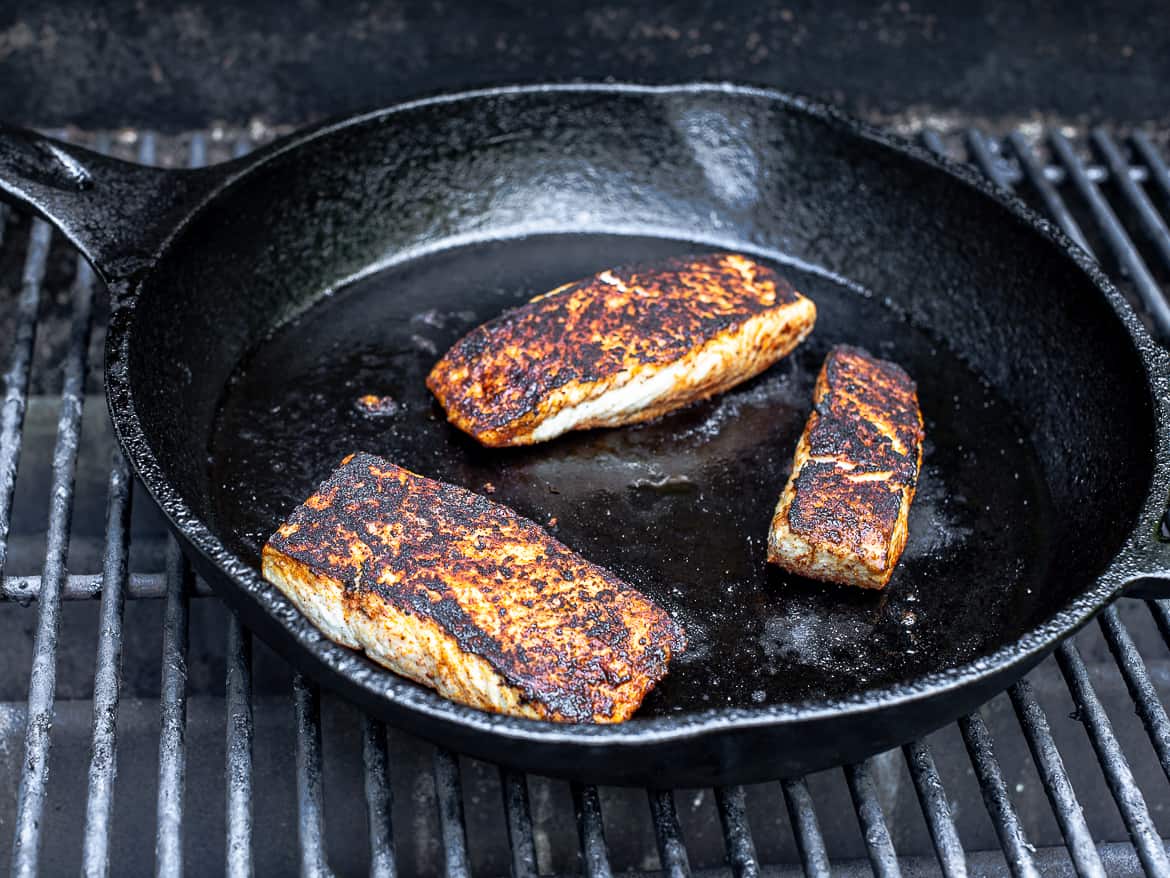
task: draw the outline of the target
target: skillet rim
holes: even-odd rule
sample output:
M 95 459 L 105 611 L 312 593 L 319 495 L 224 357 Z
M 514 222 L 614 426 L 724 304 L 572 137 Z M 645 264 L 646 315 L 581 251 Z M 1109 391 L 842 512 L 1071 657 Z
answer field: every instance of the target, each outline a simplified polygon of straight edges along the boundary
M 825 102 L 770 88 L 726 82 L 697 82 L 663 85 L 594 82 L 503 86 L 441 93 L 322 123 L 291 134 L 237 161 L 199 200 L 153 252 L 149 268 L 114 292 L 106 343 L 106 396 L 115 432 L 128 461 L 182 543 L 259 605 L 314 661 L 392 709 L 460 727 L 464 733 L 484 733 L 522 743 L 599 747 L 636 747 L 826 719 L 854 719 L 972 687 L 996 675 L 1031 666 L 1087 622 L 1123 589 L 1126 578 L 1147 572 L 1140 544 L 1141 523 L 1160 517 L 1170 476 L 1170 464 L 1155 451 L 1170 442 L 1170 355 L 1154 341 L 1131 307 L 1092 257 L 1021 200 L 969 166 L 936 154 L 905 138 L 858 119 Z M 561 724 L 494 714 L 443 699 L 431 690 L 377 666 L 363 654 L 331 642 L 252 566 L 232 553 L 176 492 L 155 456 L 139 420 L 130 383 L 129 360 L 135 305 L 142 289 L 185 228 L 227 190 L 278 157 L 343 130 L 421 108 L 523 94 L 577 94 L 645 95 L 724 95 L 770 101 L 940 171 L 990 199 L 1069 258 L 1105 298 L 1124 327 L 1144 370 L 1153 419 L 1151 483 L 1130 532 L 1104 570 L 1046 621 L 993 652 L 950 668 L 840 698 L 817 699 L 747 708 L 713 708 L 678 716 L 636 717 L 618 725 Z

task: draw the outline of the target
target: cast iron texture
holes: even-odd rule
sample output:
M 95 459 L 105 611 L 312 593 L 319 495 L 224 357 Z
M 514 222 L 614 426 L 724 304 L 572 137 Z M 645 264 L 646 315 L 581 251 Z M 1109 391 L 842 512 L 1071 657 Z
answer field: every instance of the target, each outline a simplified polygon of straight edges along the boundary
M 384 718 L 459 751 L 539 772 L 607 783 L 701 785 L 797 774 L 887 749 L 967 712 L 1011 682 L 1125 587 L 1161 588 L 1170 560 L 1154 540 L 1170 474 L 1154 452 L 1167 444 L 1167 360 L 1091 260 L 1044 221 L 969 172 L 815 104 L 769 91 L 703 85 L 660 88 L 605 86 L 499 89 L 420 101 L 317 129 L 208 174 L 153 178 L 167 197 L 130 201 L 114 229 L 93 226 L 105 193 L 102 176 L 129 170 L 60 146 L 91 172 L 89 189 L 70 188 L 57 171 L 38 183 L 14 163 L 9 140 L 0 154 L 0 186 L 52 216 L 99 265 L 117 295 L 108 338 L 107 385 L 114 422 L 129 458 L 211 584 L 264 636 L 306 671 Z M 935 650 L 936 662 L 891 664 L 895 674 L 873 686 L 818 685 L 807 698 L 766 687 L 763 702 L 719 708 L 664 704 L 617 728 L 556 726 L 494 716 L 448 703 L 327 641 L 257 574 L 242 514 L 280 497 L 258 491 L 253 503 L 228 503 L 212 475 L 228 458 L 208 451 L 230 378 L 244 385 L 268 350 L 326 314 L 346 314 L 342 325 L 365 322 L 351 342 L 357 352 L 384 328 L 395 339 L 394 295 L 464 301 L 463 311 L 490 310 L 492 283 L 476 281 L 465 254 L 498 254 L 479 263 L 490 278 L 501 260 L 532 268 L 496 276 L 501 307 L 568 255 L 599 269 L 623 248 L 742 250 L 773 261 L 804 282 L 819 283 L 836 321 L 821 325 L 819 345 L 844 338 L 898 359 L 900 347 L 923 390 L 927 416 L 948 439 L 977 393 L 940 395 L 973 380 L 985 386 L 990 433 L 1018 438 L 1018 455 L 986 460 L 978 426 L 966 430 L 981 458 L 963 463 L 952 444 L 937 453 L 939 480 L 983 481 L 1013 500 L 969 517 L 976 537 L 1028 532 L 1009 558 L 989 550 L 990 564 L 1015 569 L 1033 604 L 966 658 Z M 932 585 L 994 597 L 1003 585 L 976 565 L 903 571 L 904 587 L 927 596 Z M 732 499 L 790 459 L 791 444 L 749 449 L 749 463 L 710 483 Z M 321 435 L 295 432 L 276 460 L 241 468 L 242 487 L 272 485 L 271 463 L 296 468 L 320 451 Z M 786 598 L 847 616 L 856 598 L 786 580 L 777 584 Z M 154 244 L 119 262 L 119 243 L 146 215 L 163 224 Z M 422 434 L 401 445 L 449 462 L 463 453 Z M 627 542 L 595 532 L 590 551 L 604 564 Z M 586 440 L 626 447 L 637 433 L 610 432 Z M 712 638 L 713 661 L 696 669 L 717 673 L 722 638 Z M 429 287 L 407 281 L 439 266 Z M 1027 485 L 1022 496 L 1007 487 L 1019 471 Z M 934 345 L 938 376 L 921 362 Z M 671 534 L 654 535 L 665 560 Z M 323 295 L 333 300 L 297 322 Z M 259 370 L 270 390 L 279 371 Z M 807 367 L 794 360 L 794 388 Z M 339 322 L 320 320 L 320 335 Z

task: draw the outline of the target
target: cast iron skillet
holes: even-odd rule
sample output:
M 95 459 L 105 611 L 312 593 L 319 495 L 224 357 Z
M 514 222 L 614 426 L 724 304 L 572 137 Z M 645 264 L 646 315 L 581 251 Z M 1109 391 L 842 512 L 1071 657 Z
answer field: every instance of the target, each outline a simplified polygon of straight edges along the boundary
M 112 291 L 106 381 L 112 419 L 126 453 L 200 572 L 251 626 L 298 666 L 376 715 L 456 750 L 542 773 L 613 783 L 692 785 L 760 780 L 857 760 L 938 727 L 1002 690 L 1119 593 L 1167 593 L 1170 553 L 1156 538 L 1170 480 L 1167 359 L 1091 259 L 1047 223 L 970 172 L 820 105 L 770 91 L 712 84 L 659 88 L 602 85 L 498 89 L 427 99 L 312 129 L 233 162 L 195 172 L 137 168 L 23 131 L 0 136 L 0 189 L 53 221 L 91 260 Z M 257 550 L 270 531 L 348 451 L 378 452 L 417 471 L 487 492 L 549 526 L 571 547 L 615 570 L 668 607 L 688 629 L 691 646 L 634 721 L 618 727 L 569 727 L 495 716 L 449 703 L 323 638 L 257 571 Z M 817 331 L 794 356 L 730 394 L 638 428 L 583 433 L 528 450 L 486 451 L 446 425 L 421 380 L 438 355 L 468 327 L 540 291 L 612 264 L 709 249 L 739 249 L 774 263 L 819 304 Z M 899 361 L 918 379 L 929 439 L 907 554 L 883 595 L 801 581 L 764 566 L 764 534 L 810 404 L 812 380 L 830 343 L 855 342 Z M 353 405 L 363 393 L 393 398 L 374 416 Z

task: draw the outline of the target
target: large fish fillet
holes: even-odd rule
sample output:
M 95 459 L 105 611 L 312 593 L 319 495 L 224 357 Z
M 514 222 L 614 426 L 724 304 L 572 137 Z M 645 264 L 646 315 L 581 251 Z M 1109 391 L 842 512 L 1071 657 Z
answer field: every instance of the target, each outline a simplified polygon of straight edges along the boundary
M 642 422 L 728 389 L 762 371 L 792 350 L 814 327 L 816 307 L 773 270 L 743 255 L 719 253 L 630 268 L 615 268 L 553 290 L 472 330 L 449 350 L 428 375 L 427 384 L 455 425 L 487 446 L 525 445 L 548 440 L 571 430 Z
M 629 717 L 667 670 L 670 660 L 685 648 L 684 632 L 663 609 L 604 569 L 583 559 L 534 523 L 502 505 L 458 487 L 419 476 L 371 454 L 352 454 L 281 526 L 262 550 L 263 573 L 330 639 L 364 652 L 390 670 L 435 689 L 446 698 L 497 713 L 568 722 L 619 722 Z

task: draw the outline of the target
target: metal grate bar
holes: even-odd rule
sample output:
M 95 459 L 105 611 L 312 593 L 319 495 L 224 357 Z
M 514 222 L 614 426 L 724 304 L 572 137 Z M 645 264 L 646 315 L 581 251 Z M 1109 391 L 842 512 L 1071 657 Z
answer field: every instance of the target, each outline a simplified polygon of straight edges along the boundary
M 1058 663 L 1076 703 L 1079 717 L 1084 724 L 1108 784 L 1147 874 L 1156 875 L 1170 875 L 1170 863 L 1148 809 L 1114 733 L 1110 722 L 1094 690 L 1079 652 L 1071 641 L 1067 640 L 1058 646 L 1056 653 Z
M 164 612 L 162 675 L 160 690 L 160 728 L 156 842 L 156 876 L 180 876 L 183 872 L 183 799 L 185 788 L 186 748 L 186 686 L 189 631 L 187 584 L 191 577 L 190 569 L 174 537 L 168 539 L 166 560 L 168 590 Z
M 298 801 L 298 836 L 300 856 L 300 872 L 303 878 L 317 878 L 331 875 L 327 862 L 324 844 L 325 819 L 324 814 L 319 690 L 316 685 L 298 673 L 294 675 L 292 684 L 296 731 L 296 766 Z
M 571 789 L 580 843 L 580 852 L 584 873 L 589 878 L 613 878 L 609 861 L 600 802 L 597 790 L 595 786 L 572 783 Z
M 1008 140 L 1024 172 L 1024 176 L 1040 196 L 1048 212 L 1068 236 L 1090 255 L 1095 255 L 1084 234 L 1037 159 L 1032 149 L 1024 138 L 1017 132 L 1012 132 Z
M 999 763 L 994 753 L 991 735 L 979 713 L 975 712 L 959 720 L 959 727 L 981 787 L 983 798 L 994 825 L 1010 869 L 1016 877 L 1038 878 L 1039 874 L 1031 854 L 1032 847 L 1027 841 L 1017 814 L 1008 794 Z
M 715 788 L 715 798 L 725 841 L 726 859 L 734 878 L 759 878 L 760 869 L 746 809 L 745 792 L 741 786 Z
M 512 859 L 511 864 L 513 878 L 534 878 L 538 873 L 527 782 L 525 774 L 500 767 L 499 772 Z
M 436 748 L 433 759 L 433 769 L 441 836 L 445 857 L 445 874 L 453 878 L 466 878 L 471 875 L 467 850 L 461 780 L 457 756 L 442 748 Z
M 363 751 L 364 785 L 367 808 L 368 829 L 371 852 L 371 862 L 369 872 L 371 878 L 395 878 L 397 869 L 391 819 L 392 805 L 392 790 L 388 773 L 385 726 L 367 715 L 363 720 Z
M 252 703 L 252 634 L 242 625 L 235 612 L 229 612 L 226 653 L 226 768 L 226 873 L 233 878 L 242 878 L 253 873 L 252 850 L 253 811 L 252 807 L 253 741 L 254 733 Z
M 1170 647 L 1170 600 L 1151 600 L 1146 602 L 1148 607 L 1163 638 L 1167 646 Z
M 112 823 L 114 787 L 117 769 L 116 730 L 122 675 L 121 660 L 123 640 L 122 634 L 125 594 L 128 581 L 128 562 L 132 500 L 132 479 L 127 462 L 119 450 L 112 455 L 109 480 L 102 575 L 100 581 L 101 596 L 100 623 L 93 694 L 93 714 L 85 825 L 83 830 L 82 875 L 103 876 L 109 874 L 109 845 Z M 103 138 L 97 144 L 98 151 L 108 151 L 108 141 Z M 69 576 L 61 586 L 62 597 L 68 590 Z
M 1170 720 L 1150 677 L 1148 670 L 1129 633 L 1117 614 L 1115 607 L 1109 606 L 1099 617 L 1099 623 L 1120 670 L 1166 776 L 1170 780 Z
M 206 136 L 201 132 L 195 132 L 192 136 L 188 150 L 188 166 L 192 168 L 197 168 L 205 166 L 207 162 L 207 157 Z
M 120 452 L 115 451 L 109 479 L 103 569 L 103 581 L 93 698 L 92 742 L 88 776 L 86 812 L 83 840 L 82 874 L 90 878 L 109 875 L 109 850 L 114 786 L 116 777 L 116 728 L 122 674 L 121 659 L 123 641 L 122 628 L 129 542 L 132 484 L 128 466 Z
M 166 579 L 163 573 L 131 573 L 125 585 L 126 598 L 133 600 L 160 599 L 166 597 Z M 8 601 L 27 604 L 37 600 L 40 594 L 41 580 L 40 576 L 9 576 L 0 581 L 0 602 Z M 102 579 L 101 574 L 70 574 L 63 583 L 60 594 L 61 600 L 96 600 L 101 597 Z M 196 579 L 189 593 L 191 597 L 206 597 L 215 594 L 202 579 Z
M 879 878 L 900 878 L 901 872 L 896 853 L 877 794 L 868 761 L 844 766 L 844 772 L 875 875 Z
M 1105 161 L 1110 170 L 1112 180 L 1138 215 L 1144 231 L 1156 249 L 1165 266 L 1170 266 L 1170 231 L 1152 203 L 1143 190 L 1125 171 L 1128 165 L 1118 146 L 1104 129 L 1096 128 L 1091 135 L 1092 142 Z
M 141 132 L 138 147 L 137 161 L 141 164 L 152 165 L 156 164 L 156 139 L 154 133 L 149 131 Z
M 33 222 L 22 274 L 21 292 L 16 305 L 15 327 L 9 364 L 4 376 L 5 395 L 0 415 L 0 574 L 5 566 L 16 476 L 21 450 L 21 437 L 27 401 L 27 394 L 42 286 L 52 234 L 48 224 L 38 219 Z
M 936 155 L 942 157 L 948 157 L 946 147 L 937 132 L 929 129 L 924 129 L 920 134 L 920 138 L 924 146 Z
M 226 755 L 227 805 L 226 872 L 232 878 L 253 875 L 252 843 L 253 827 L 253 750 L 254 728 L 252 704 L 252 633 L 241 624 L 235 611 L 229 613 L 226 655 Z M 196 167 L 206 164 L 206 151 L 203 137 L 197 137 L 192 141 L 191 166 Z M 236 145 L 235 153 L 242 156 L 249 145 L 244 141 Z M 384 875 L 371 869 L 371 875 Z
M 1000 187 L 1010 190 L 1014 182 L 1009 168 L 1006 164 L 1002 155 L 993 151 L 988 140 L 979 129 L 971 128 L 966 133 L 966 141 L 969 151 L 984 174 Z
M 939 862 L 944 878 L 966 878 L 967 869 L 964 851 L 954 823 L 941 779 L 938 773 L 930 746 L 922 739 L 904 745 L 903 752 Z
M 674 878 L 688 878 L 691 874 L 687 852 L 682 837 L 673 795 L 670 790 L 647 790 L 647 794 L 663 873 Z
M 805 779 L 801 777 L 782 781 L 781 785 L 790 819 L 797 848 L 806 876 L 829 876 L 831 873 L 829 860 L 815 810 L 814 804 Z
M 1134 284 L 1145 308 L 1152 318 L 1162 338 L 1170 338 L 1170 304 L 1149 271 L 1116 215 L 1095 184 L 1086 175 L 1083 164 L 1066 138 L 1058 132 L 1052 130 L 1049 134 L 1049 140 L 1054 152 L 1069 172 L 1071 180 L 1088 205 L 1115 256 Z
M 13 857 L 13 875 L 35 875 L 40 843 L 40 824 L 47 784 L 56 682 L 57 645 L 60 620 L 60 590 L 65 579 L 74 493 L 74 481 L 80 438 L 88 345 L 92 323 L 94 274 L 79 255 L 72 299 L 73 313 L 69 346 L 66 358 L 56 439 L 53 453 L 48 526 L 29 689 L 24 754 L 18 799 Z
M 1081 804 L 1075 794 L 1047 721 L 1047 717 L 1034 696 L 1030 685 L 1025 678 L 1009 689 L 1009 695 L 1065 841 L 1077 874 L 1086 878 L 1104 878 L 1105 871 L 1086 822 Z
M 164 615 L 162 670 L 160 689 L 159 783 L 157 800 L 156 875 L 180 877 L 183 873 L 183 824 L 186 775 L 187 658 L 189 643 L 189 595 L 192 572 L 174 537 L 167 541 L 166 588 Z M 140 159 L 147 164 L 154 164 L 154 138 L 144 135 L 140 148 Z M 197 135 L 192 142 L 191 160 L 198 161 L 197 144 L 203 140 Z
M 1170 170 L 1160 153 L 1150 140 L 1147 134 L 1141 130 L 1132 134 L 1131 139 L 1139 156 L 1149 170 L 1151 178 L 1166 197 L 1170 198 Z

